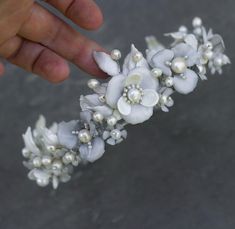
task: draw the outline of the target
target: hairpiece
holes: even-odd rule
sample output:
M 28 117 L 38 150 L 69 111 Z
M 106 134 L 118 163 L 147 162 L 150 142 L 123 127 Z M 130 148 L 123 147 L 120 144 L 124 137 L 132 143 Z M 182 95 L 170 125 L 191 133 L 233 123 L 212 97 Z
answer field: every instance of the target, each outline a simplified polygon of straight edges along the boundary
M 37 122 L 34 131 L 29 126 L 23 137 L 25 146 L 22 152 L 25 159 L 24 164 L 30 171 L 28 174 L 29 179 L 35 180 L 38 185 L 43 187 L 51 183 L 55 190 L 59 183 L 69 181 L 74 167 L 76 167 L 81 163 L 94 162 L 103 156 L 105 149 L 105 144 L 115 145 L 127 138 L 126 124 L 130 124 L 134 125 L 147 121 L 153 114 L 153 110 L 161 110 L 168 113 L 169 108 L 173 106 L 174 102 L 171 96 L 175 92 L 182 94 L 187 94 L 193 91 L 197 85 L 199 79 L 203 80 L 207 80 L 206 72 L 208 68 L 212 74 L 217 73 L 222 74 L 222 66 L 231 63 L 229 59 L 224 53 L 225 48 L 223 40 L 221 36 L 205 29 L 200 18 L 194 18 L 193 23 L 193 31 L 189 32 L 185 26 L 181 26 L 178 31 L 166 34 L 166 36 L 172 37 L 174 41 L 169 48 L 166 48 L 156 40 L 154 36 L 145 37 L 148 48 L 146 51 L 146 57 L 132 45 L 130 53 L 127 55 L 121 68 L 119 62 L 121 58 L 121 52 L 116 49 L 112 51 L 110 55 L 103 52 L 94 52 L 94 58 L 101 70 L 107 73 L 111 77 L 108 83 L 102 83 L 95 79 L 88 80 L 88 87 L 95 93 L 88 95 L 81 95 L 80 100 L 81 113 L 79 119 L 66 122 L 54 123 L 51 127 L 47 128 L 45 119 L 42 115 Z

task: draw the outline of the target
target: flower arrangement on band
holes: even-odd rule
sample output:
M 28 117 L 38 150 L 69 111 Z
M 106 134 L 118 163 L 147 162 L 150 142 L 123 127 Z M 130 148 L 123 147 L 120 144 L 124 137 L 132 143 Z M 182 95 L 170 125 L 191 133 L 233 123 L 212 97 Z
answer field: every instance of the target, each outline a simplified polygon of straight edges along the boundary
M 51 183 L 56 190 L 60 182 L 66 182 L 70 180 L 73 169 L 81 163 L 94 162 L 103 156 L 105 149 L 105 144 L 115 145 L 127 138 L 127 132 L 126 128 L 127 124 L 135 125 L 146 121 L 151 118 L 155 111 L 161 110 L 167 113 L 174 104 L 172 97 L 173 93 L 187 94 L 192 92 L 196 87 L 199 80 L 207 80 L 206 74 L 209 69 L 212 75 L 217 72 L 221 75 L 223 66 L 230 63 L 229 58 L 224 54 L 225 48 L 223 40 L 221 36 L 205 29 L 200 18 L 194 18 L 193 23 L 193 30 L 191 33 L 185 26 L 181 26 L 178 31 L 165 35 L 171 37 L 175 40 L 168 49 L 161 44 L 152 36 L 146 37 L 147 46 L 146 57 L 132 44 L 130 53 L 126 57 L 122 66 L 119 62 L 121 58 L 121 52 L 116 49 L 112 51 L 110 55 L 102 52 L 94 52 L 94 58 L 100 68 L 110 76 L 109 83 L 101 83 L 95 79 L 88 80 L 88 86 L 93 92 L 93 94 L 81 96 L 80 101 L 81 112 L 78 120 L 73 120 L 69 122 L 54 123 L 51 127 L 47 128 L 45 119 L 42 115 L 37 122 L 34 131 L 29 126 L 23 137 L 25 146 L 22 152 L 25 158 L 24 165 L 30 170 L 28 176 L 31 180 L 35 180 L 38 185 L 43 187 Z

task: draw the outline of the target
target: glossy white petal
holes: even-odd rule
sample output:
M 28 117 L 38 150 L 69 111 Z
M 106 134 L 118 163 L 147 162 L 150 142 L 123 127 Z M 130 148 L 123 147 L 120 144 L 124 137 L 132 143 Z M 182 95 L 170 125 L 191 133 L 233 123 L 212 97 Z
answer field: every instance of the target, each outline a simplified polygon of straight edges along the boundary
M 112 59 L 111 56 L 103 52 L 94 52 L 93 54 L 94 58 L 100 69 L 109 75 L 112 76 L 118 75 L 120 72 L 120 68 L 117 62 Z
M 131 50 L 131 51 L 127 56 L 124 61 L 123 68 L 123 73 L 124 75 L 128 75 L 131 70 L 137 67 L 143 67 L 148 68 L 148 64 L 146 59 L 143 57 L 139 62 L 135 63 L 133 60 L 133 55 L 137 53 L 138 52 L 139 52 L 137 48 L 136 50 L 136 48 L 132 43 Z
M 167 61 L 171 61 L 172 60 L 174 56 L 174 52 L 173 51 L 168 49 L 164 49 L 155 54 L 152 59 L 152 64 L 153 62 L 154 67 L 161 69 L 164 75 L 165 74 L 167 76 L 171 76 L 172 74 L 172 72 L 170 68 L 166 63 Z
M 39 148 L 36 145 L 33 138 L 32 134 L 31 127 L 28 127 L 26 132 L 27 133 L 23 134 L 23 138 L 26 148 L 27 149 L 31 152 L 35 154 L 39 154 L 40 152 Z
M 134 125 L 135 124 L 141 123 L 149 119 L 153 114 L 153 108 L 142 106 L 144 105 L 132 105 L 132 109 L 130 114 L 126 116 L 124 114 L 123 118 L 126 122 Z
M 80 146 L 79 149 L 81 158 L 86 161 L 91 162 L 93 162 L 99 159 L 103 155 L 105 151 L 104 147 L 105 147 L 104 141 L 101 138 L 97 137 L 92 141 L 92 148 L 89 148 L 88 145 L 85 144 Z
M 129 115 L 131 111 L 131 105 L 126 102 L 124 98 L 125 97 L 121 97 L 118 101 L 117 105 L 118 109 L 118 111 L 119 111 L 121 115 Z
M 117 103 L 119 99 L 122 95 L 124 87 L 124 81 L 125 77 L 123 75 L 119 75 L 114 77 L 109 81 L 107 88 L 106 95 L 105 94 L 106 102 L 107 104 L 113 108 L 116 108 L 117 104 Z
M 185 43 L 189 45 L 195 50 L 197 50 L 198 46 L 198 41 L 195 36 L 196 35 L 190 34 L 186 36 L 184 40 L 185 40 Z
M 141 104 L 147 107 L 152 107 L 156 105 L 157 104 L 159 100 L 159 96 L 157 92 L 153 90 L 149 89 L 145 89 L 143 92 L 144 94 L 142 99 Z
M 182 94 L 187 94 L 191 92 L 195 89 L 196 86 L 198 81 L 198 77 L 196 73 L 193 71 L 188 69 L 187 71 L 186 69 L 185 76 L 187 78 L 183 79 L 183 78 L 179 76 L 175 76 L 174 79 L 174 87 L 176 91 Z
M 130 73 L 125 80 L 125 85 L 124 85 L 125 87 L 133 84 L 136 85 L 140 85 L 141 82 L 143 77 L 140 75 L 142 74 L 137 72 L 135 75 L 135 73 L 131 73 L 134 71 L 131 72 L 130 71 Z
M 129 76 L 128 75 L 127 79 L 132 76 L 135 75 L 133 76 L 137 75 L 141 77 L 140 86 L 143 89 L 151 89 L 156 90 L 158 86 L 158 80 L 154 79 L 154 78 L 149 70 L 145 68 L 139 67 L 129 72 Z

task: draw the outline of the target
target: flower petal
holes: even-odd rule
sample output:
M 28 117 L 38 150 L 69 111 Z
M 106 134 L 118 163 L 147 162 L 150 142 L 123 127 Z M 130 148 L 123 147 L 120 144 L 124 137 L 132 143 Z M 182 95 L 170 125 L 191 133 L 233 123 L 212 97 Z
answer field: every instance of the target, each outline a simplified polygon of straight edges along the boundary
M 164 49 L 155 54 L 152 59 L 152 63 L 154 66 L 155 67 L 161 69 L 164 75 L 165 74 L 167 76 L 171 76 L 172 74 L 170 67 L 166 65 L 166 62 L 172 60 L 174 56 L 174 52 L 173 51 L 168 49 Z
M 41 152 L 40 151 L 38 147 L 36 145 L 33 138 L 32 134 L 31 127 L 28 127 L 26 132 L 27 133 L 23 134 L 23 138 L 26 148 L 27 149 L 31 152 L 37 155 Z
M 84 144 L 79 147 L 80 155 L 82 159 L 89 162 L 93 162 L 99 159 L 103 155 L 105 151 L 104 147 L 105 147 L 104 141 L 101 138 L 97 137 L 92 141 L 92 148 L 89 148 L 88 145 Z
M 126 122 L 134 125 L 135 124 L 141 123 L 147 120 L 152 116 L 153 112 L 153 108 L 147 107 L 146 107 L 142 105 L 136 104 L 138 105 L 132 105 L 132 109 L 130 114 L 126 116 L 124 115 L 123 114 L 123 118 Z
M 112 59 L 109 55 L 103 52 L 95 52 L 94 51 L 93 56 L 100 69 L 109 75 L 114 76 L 119 74 L 120 72 L 120 68 L 117 62 Z
M 124 81 L 125 77 L 122 75 L 118 75 L 118 76 L 111 77 L 113 78 L 109 81 L 107 88 L 106 95 L 105 94 L 106 102 L 107 104 L 113 108 L 116 108 L 117 104 L 117 103 L 119 99 L 122 95 L 122 94 L 124 87 Z
M 63 122 L 59 123 L 58 128 L 58 140 L 60 145 L 64 146 L 69 149 L 71 149 L 75 147 L 78 141 L 78 137 L 76 135 L 72 134 L 72 130 L 73 131 L 77 129 L 78 129 L 78 121 L 73 120 L 69 122 Z
M 184 43 L 180 43 L 173 48 L 172 49 L 175 55 L 175 57 L 186 57 L 187 55 L 187 61 L 186 59 L 187 66 L 191 67 L 199 62 L 199 55 L 196 50 L 189 45 Z
M 197 50 L 198 46 L 198 41 L 195 36 L 196 35 L 190 34 L 186 36 L 184 40 L 186 44 L 190 45 L 194 50 Z
M 129 74 L 125 80 L 125 85 L 124 85 L 125 87 L 133 84 L 136 85 L 140 85 L 140 84 L 142 80 L 142 76 L 140 74 L 136 74 L 130 73 L 132 74 Z
M 140 80 L 139 85 L 140 85 L 142 89 L 151 89 L 156 90 L 159 85 L 158 79 L 157 81 L 153 76 L 152 76 L 150 71 L 148 69 L 141 67 L 139 67 L 129 72 L 129 74 L 125 82 L 126 85 L 126 81 L 132 82 L 134 82 L 134 80 L 131 80 L 129 81 L 129 78 L 132 79 L 132 76 L 140 76 Z M 136 81 L 137 83 L 137 78 Z
M 123 68 L 123 73 L 124 75 L 128 75 L 131 70 L 137 67 L 143 67 L 148 68 L 148 64 L 145 58 L 142 58 L 139 62 L 135 63 L 133 60 L 133 55 L 134 55 L 138 52 L 139 52 L 137 48 L 136 50 L 136 48 L 132 43 L 131 47 L 131 51 L 127 56 L 124 61 Z
M 156 105 L 157 104 L 159 100 L 159 96 L 157 92 L 153 90 L 149 89 L 145 89 L 143 92 L 144 94 L 142 99 L 141 104 L 147 107 L 152 107 Z
M 131 111 L 131 105 L 126 102 L 123 96 L 118 100 L 117 106 L 119 111 L 122 115 L 129 115 Z
M 175 76 L 174 79 L 174 87 L 176 91 L 182 94 L 187 94 L 191 92 L 195 89 L 196 86 L 198 81 L 198 77 L 196 73 L 194 71 L 187 69 L 184 75 L 185 75 L 186 78 L 184 79 L 180 76 Z

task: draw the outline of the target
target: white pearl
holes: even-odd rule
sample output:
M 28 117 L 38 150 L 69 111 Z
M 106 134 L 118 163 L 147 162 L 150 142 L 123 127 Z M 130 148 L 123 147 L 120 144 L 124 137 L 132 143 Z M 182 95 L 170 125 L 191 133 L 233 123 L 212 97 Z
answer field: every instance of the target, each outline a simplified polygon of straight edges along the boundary
M 171 77 L 167 77 L 164 82 L 166 83 L 164 84 L 168 87 L 172 87 L 173 85 L 173 78 Z
M 45 166 L 47 166 L 51 164 L 52 160 L 53 159 L 49 156 L 43 156 L 42 159 L 42 164 Z
M 79 140 L 83 143 L 86 143 L 90 142 L 91 138 L 90 132 L 88 130 L 84 129 L 80 131 L 79 132 L 78 136 Z
M 136 63 L 140 61 L 143 57 L 142 53 L 138 52 L 137 52 L 132 56 L 134 57 L 132 57 L 134 62 Z
M 113 139 L 118 140 L 120 139 L 122 135 L 120 131 L 121 130 L 115 129 L 110 132 L 112 133 L 110 133 Z
M 193 27 L 198 27 L 202 26 L 202 22 L 201 18 L 197 17 L 194 18 L 192 23 Z
M 160 78 L 158 77 L 162 76 L 163 73 L 161 69 L 157 68 L 155 68 L 151 70 L 152 75 L 157 78 Z
M 202 30 L 201 27 L 198 27 L 194 29 L 194 33 L 199 36 L 202 34 Z
M 61 170 L 63 165 L 61 161 L 59 160 L 55 160 L 52 164 L 52 169 L 55 170 Z
M 180 74 L 184 72 L 185 72 L 185 71 L 187 68 L 186 62 L 184 58 L 178 57 L 176 58 L 172 61 L 171 66 L 172 69 L 175 73 Z
M 179 32 L 186 33 L 187 33 L 188 30 L 186 26 L 180 26 L 179 28 Z
M 127 94 L 129 100 L 133 103 L 139 103 L 140 100 L 142 96 L 140 90 L 135 88 L 133 88 L 129 90 Z
M 214 64 L 219 67 L 221 67 L 223 64 L 223 59 L 219 57 L 216 57 L 214 61 Z
M 64 162 L 69 163 L 73 162 L 75 158 L 75 156 L 74 155 L 70 153 L 66 153 L 63 158 Z
M 40 187 L 44 187 L 48 185 L 49 183 L 49 179 L 37 179 L 36 182 Z
M 214 53 L 210 50 L 209 50 L 205 52 L 203 56 L 204 56 L 205 59 L 210 60 L 213 56 Z
M 121 54 L 120 50 L 116 49 L 112 50 L 111 54 L 111 58 L 114 60 L 118 60 L 121 59 Z
M 104 116 L 100 113 L 99 112 L 95 112 L 93 115 L 93 120 L 97 122 L 102 122 L 104 118 Z
M 98 87 L 100 83 L 99 82 L 98 80 L 94 79 L 90 79 L 87 84 L 90 89 L 94 89 Z
M 56 147 L 55 149 L 55 146 L 49 146 L 47 147 L 48 151 L 55 151 Z
M 34 167 L 40 167 L 42 163 L 41 160 L 41 158 L 40 157 L 36 157 L 32 160 L 34 161 L 32 162 Z
M 111 116 L 107 118 L 107 123 L 108 125 L 113 126 L 117 123 L 117 119 L 113 116 Z
M 31 153 L 31 152 L 26 149 L 25 147 L 22 151 L 22 155 L 26 158 L 30 157 Z

